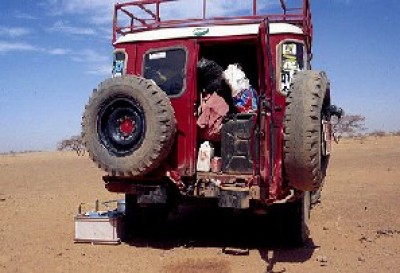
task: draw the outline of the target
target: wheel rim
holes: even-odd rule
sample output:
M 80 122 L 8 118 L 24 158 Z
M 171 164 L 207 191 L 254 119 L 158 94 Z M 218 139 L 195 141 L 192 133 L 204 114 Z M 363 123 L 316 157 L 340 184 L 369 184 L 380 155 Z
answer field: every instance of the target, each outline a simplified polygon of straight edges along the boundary
M 105 103 L 98 115 L 97 132 L 100 141 L 110 154 L 117 156 L 126 156 L 131 154 L 139 148 L 144 138 L 145 130 L 145 119 L 143 110 L 137 101 L 129 97 L 123 97 L 119 98 L 112 98 Z

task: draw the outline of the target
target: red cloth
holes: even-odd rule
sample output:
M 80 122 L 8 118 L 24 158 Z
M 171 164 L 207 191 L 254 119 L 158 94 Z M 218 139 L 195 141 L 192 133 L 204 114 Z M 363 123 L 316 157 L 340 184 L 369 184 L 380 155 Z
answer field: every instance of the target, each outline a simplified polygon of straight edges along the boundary
M 221 135 L 222 121 L 224 117 L 229 111 L 229 107 L 223 98 L 214 92 L 214 93 L 202 99 L 198 118 L 197 123 L 200 129 L 200 134 L 203 140 L 216 141 L 221 141 Z

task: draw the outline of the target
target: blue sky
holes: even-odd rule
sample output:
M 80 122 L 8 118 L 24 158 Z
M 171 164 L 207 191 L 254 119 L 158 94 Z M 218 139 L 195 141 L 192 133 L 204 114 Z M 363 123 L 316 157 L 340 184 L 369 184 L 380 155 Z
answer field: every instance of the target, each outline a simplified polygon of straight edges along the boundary
M 81 114 L 93 88 L 110 75 L 111 67 L 111 32 L 112 0 L 15 0 L 0 2 L 0 58 L 2 65 L 0 75 L 0 152 L 31 150 L 50 150 L 56 148 L 56 143 L 64 138 L 80 133 Z M 366 126 L 371 130 L 384 130 L 389 131 L 400 130 L 400 89 L 397 79 L 400 72 L 399 55 L 400 49 L 400 22 L 398 18 L 400 7 L 397 0 L 312 0 L 314 27 L 314 53 L 313 68 L 326 70 L 332 82 L 332 94 L 334 102 L 344 108 L 349 113 L 366 115 Z M 183 14 L 190 10 L 190 5 L 181 5 Z M 215 7 L 214 13 L 222 12 L 222 7 Z

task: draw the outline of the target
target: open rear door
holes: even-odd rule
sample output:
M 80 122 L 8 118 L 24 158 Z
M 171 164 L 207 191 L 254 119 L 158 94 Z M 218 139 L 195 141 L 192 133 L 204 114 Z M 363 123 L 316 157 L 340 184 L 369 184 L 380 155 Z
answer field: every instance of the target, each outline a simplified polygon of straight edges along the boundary
M 196 138 L 195 105 L 196 98 L 195 93 L 196 83 L 194 70 L 196 66 L 197 59 L 196 40 L 175 40 L 173 41 L 162 41 L 157 43 L 151 42 L 138 45 L 137 54 L 136 73 L 148 79 L 152 79 L 168 96 L 174 109 L 177 122 L 177 135 L 175 143 L 171 153 L 167 160 L 170 169 L 177 170 L 181 176 L 191 176 L 195 174 L 196 142 Z
M 272 117 L 275 103 L 274 100 L 273 91 L 275 84 L 275 74 L 272 61 L 271 50 L 269 39 L 269 22 L 267 18 L 260 24 L 259 31 L 259 47 L 258 51 L 259 57 L 260 93 L 260 159 L 260 165 L 261 187 L 265 188 L 263 199 L 269 199 L 269 194 L 273 179 L 274 151 L 275 143 L 274 145 Z

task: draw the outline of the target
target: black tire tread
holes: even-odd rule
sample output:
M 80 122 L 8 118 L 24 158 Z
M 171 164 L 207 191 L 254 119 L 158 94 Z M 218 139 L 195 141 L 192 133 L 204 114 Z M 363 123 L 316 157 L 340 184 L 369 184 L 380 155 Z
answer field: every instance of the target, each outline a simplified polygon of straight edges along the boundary
M 283 149 L 285 173 L 289 185 L 301 191 L 312 191 L 318 189 L 322 182 L 324 174 L 321 164 L 321 112 L 324 104 L 329 103 L 329 82 L 325 73 L 307 70 L 309 71 L 301 71 L 296 74 L 292 83 L 286 102 L 286 109 L 284 123 L 284 145 Z

